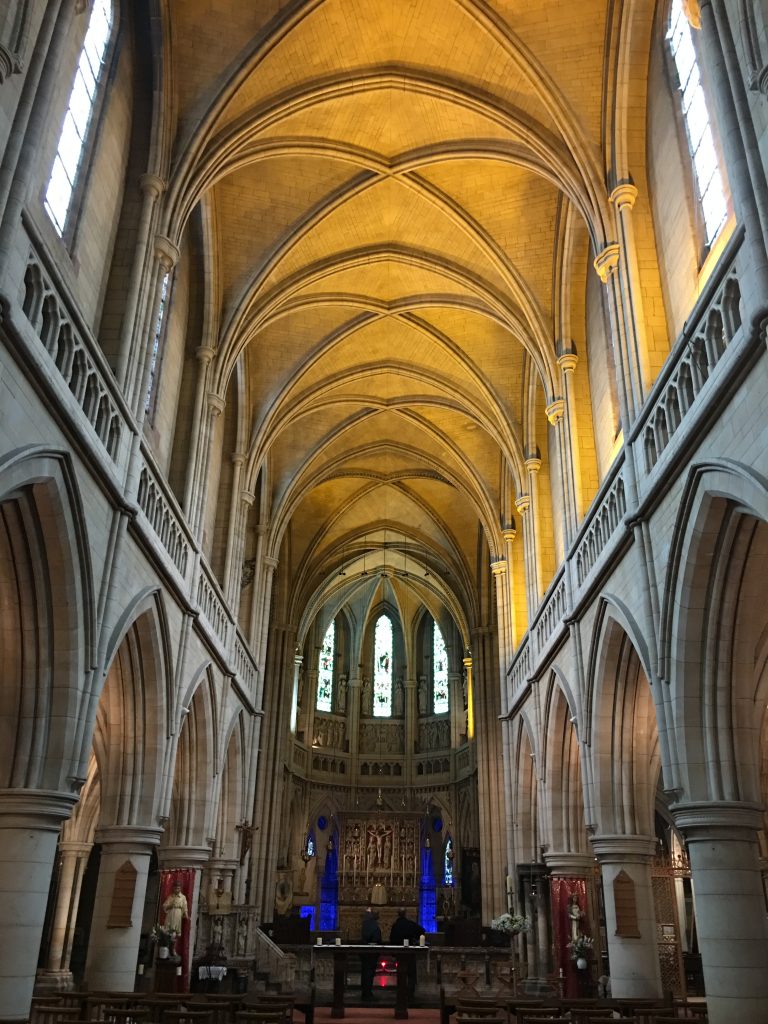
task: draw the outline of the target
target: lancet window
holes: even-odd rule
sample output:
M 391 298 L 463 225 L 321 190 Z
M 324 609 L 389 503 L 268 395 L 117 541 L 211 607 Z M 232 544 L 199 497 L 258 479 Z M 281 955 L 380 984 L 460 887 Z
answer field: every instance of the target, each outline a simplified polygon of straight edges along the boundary
M 702 85 L 692 30 L 684 11 L 682 0 L 672 0 L 667 38 L 678 76 L 682 111 L 704 227 L 705 242 L 709 247 L 726 221 L 728 211 L 727 202 L 705 96 Z
M 319 657 L 316 703 L 317 710 L 330 712 L 332 710 L 334 665 L 336 641 L 336 629 L 335 622 L 332 622 L 328 628 L 324 638 Z
M 95 0 L 74 80 L 44 201 L 45 207 L 59 235 L 64 236 L 77 177 L 81 169 L 91 122 L 101 79 L 112 26 L 112 6 L 110 0 Z
M 441 714 L 449 711 L 448 660 L 446 646 L 440 629 L 436 621 L 434 622 L 433 635 L 433 708 L 434 714 Z
M 373 717 L 392 717 L 392 692 L 393 670 L 392 660 L 393 650 L 393 632 L 391 620 L 385 615 L 381 615 L 377 620 L 374 633 L 374 668 L 373 691 Z

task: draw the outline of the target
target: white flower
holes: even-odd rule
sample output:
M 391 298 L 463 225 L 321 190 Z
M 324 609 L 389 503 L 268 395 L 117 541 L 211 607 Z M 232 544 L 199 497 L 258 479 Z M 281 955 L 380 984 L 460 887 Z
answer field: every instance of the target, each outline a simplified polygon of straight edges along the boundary
M 531 926 L 529 919 L 523 916 L 506 913 L 491 921 L 491 929 L 507 934 L 517 934 L 521 932 L 527 932 Z

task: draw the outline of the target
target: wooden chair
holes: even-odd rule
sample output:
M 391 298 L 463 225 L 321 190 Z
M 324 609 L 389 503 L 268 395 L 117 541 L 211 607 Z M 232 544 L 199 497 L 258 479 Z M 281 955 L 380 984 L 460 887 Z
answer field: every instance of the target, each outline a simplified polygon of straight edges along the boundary
M 81 1011 L 78 1007 L 63 1005 L 59 1003 L 39 1003 L 31 1007 L 30 1024 L 65 1024 L 65 1022 L 75 1020 L 81 1017 Z
M 527 1012 L 519 1018 L 519 1024 L 536 1024 L 543 1020 L 548 1021 L 548 1024 L 572 1024 L 570 1016 L 552 1016 L 548 1017 L 535 1014 L 530 1016 Z
M 149 1021 L 151 1012 L 148 1007 L 136 1006 L 129 1008 L 104 1007 L 102 1020 L 107 1024 L 144 1024 Z
M 163 1024 L 213 1024 L 212 1019 L 212 1009 L 199 1010 L 185 1009 L 179 1009 L 165 1010 L 162 1017 Z

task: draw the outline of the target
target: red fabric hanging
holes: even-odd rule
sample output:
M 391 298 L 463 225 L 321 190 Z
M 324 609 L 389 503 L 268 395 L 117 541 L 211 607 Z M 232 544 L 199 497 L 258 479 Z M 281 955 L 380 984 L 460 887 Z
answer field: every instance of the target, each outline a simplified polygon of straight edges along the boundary
M 189 991 L 190 983 L 190 949 L 191 915 L 193 911 L 193 900 L 196 877 L 196 868 L 177 868 L 161 871 L 159 906 L 159 920 L 162 925 L 164 920 L 163 904 L 172 891 L 175 882 L 180 881 L 182 891 L 187 899 L 188 911 L 190 917 L 183 919 L 181 935 L 176 939 L 175 952 L 181 957 L 182 975 L 179 991 Z
M 569 998 L 576 998 L 581 994 L 579 990 L 579 973 L 568 947 L 571 937 L 571 924 L 568 912 L 569 900 L 574 893 L 578 896 L 578 903 L 583 915 L 579 925 L 579 931 L 585 935 L 589 935 L 586 894 L 586 879 L 555 876 L 550 879 L 553 935 L 556 965 L 558 972 L 562 971 L 564 997 Z

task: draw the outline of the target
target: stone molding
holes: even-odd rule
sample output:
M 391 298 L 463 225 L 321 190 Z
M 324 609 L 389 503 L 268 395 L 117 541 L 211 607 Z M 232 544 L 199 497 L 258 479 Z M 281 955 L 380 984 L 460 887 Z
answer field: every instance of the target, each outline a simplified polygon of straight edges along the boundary
M 68 818 L 78 800 L 77 794 L 46 790 L 12 789 L 2 789 L 0 793 L 0 828 L 5 829 L 15 828 L 24 829 L 32 829 L 59 832 L 63 820 Z
M 93 841 L 109 848 L 109 852 L 123 852 L 127 854 L 149 854 L 152 848 L 159 845 L 164 829 L 160 827 L 132 825 L 118 826 L 115 825 L 97 829 Z
M 700 841 L 745 840 L 757 842 L 757 831 L 763 827 L 763 809 L 759 804 L 744 802 L 720 801 L 702 802 L 681 803 L 671 810 L 676 825 L 684 835 L 687 841 L 692 842 Z
M 590 842 L 593 848 L 596 859 L 602 864 L 634 862 L 639 863 L 649 863 L 654 857 L 657 850 L 657 841 L 655 837 L 642 835 L 605 834 L 591 837 Z

